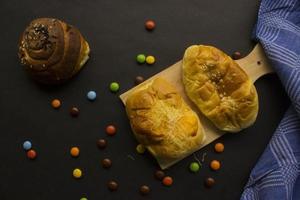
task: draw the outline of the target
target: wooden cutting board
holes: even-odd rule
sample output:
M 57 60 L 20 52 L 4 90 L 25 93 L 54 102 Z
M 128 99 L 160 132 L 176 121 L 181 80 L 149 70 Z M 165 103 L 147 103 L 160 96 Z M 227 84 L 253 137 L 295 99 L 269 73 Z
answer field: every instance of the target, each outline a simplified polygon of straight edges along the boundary
M 168 81 L 173 85 L 174 85 L 177 90 L 186 102 L 198 115 L 203 126 L 205 132 L 206 138 L 203 144 L 199 146 L 198 150 L 217 139 L 227 132 L 222 131 L 218 129 L 204 116 L 187 96 L 185 93 L 184 88 L 182 81 L 182 61 L 180 61 L 162 71 L 146 80 L 140 85 L 136 86 L 124 93 L 120 95 L 121 99 L 125 106 L 127 97 L 133 92 L 140 87 L 147 83 L 151 80 L 157 77 L 162 77 Z M 239 60 L 235 60 L 245 71 L 249 76 L 254 83 L 259 77 L 260 77 L 266 74 L 273 72 L 271 67 L 260 44 L 257 44 L 251 52 L 245 57 Z M 180 160 L 176 160 L 169 163 L 159 163 L 162 169 L 169 167 Z M 233 134 L 232 132 L 228 134 Z

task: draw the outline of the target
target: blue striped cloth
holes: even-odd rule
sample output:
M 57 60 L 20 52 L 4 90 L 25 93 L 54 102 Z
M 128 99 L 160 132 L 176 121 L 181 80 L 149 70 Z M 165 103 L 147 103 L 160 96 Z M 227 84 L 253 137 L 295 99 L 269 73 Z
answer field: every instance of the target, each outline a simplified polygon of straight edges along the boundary
M 300 0 L 262 0 L 258 15 L 258 20 L 254 32 L 254 36 L 262 45 L 275 70 L 280 78 L 283 85 L 292 103 L 276 130 L 267 147 L 252 171 L 242 194 L 241 200 L 300 200 L 300 106 Z

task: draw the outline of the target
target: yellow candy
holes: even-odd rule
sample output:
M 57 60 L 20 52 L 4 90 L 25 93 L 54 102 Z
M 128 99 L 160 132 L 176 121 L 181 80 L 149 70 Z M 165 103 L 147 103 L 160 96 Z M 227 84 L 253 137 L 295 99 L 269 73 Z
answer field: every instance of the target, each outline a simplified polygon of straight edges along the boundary
M 144 146 L 141 144 L 140 144 L 136 146 L 136 150 L 139 154 L 143 154 L 146 150 Z
M 73 177 L 78 179 L 79 178 L 83 177 L 82 176 L 82 171 L 79 169 L 77 168 L 73 170 Z
M 155 57 L 153 56 L 147 56 L 146 59 L 146 63 L 149 64 L 154 64 L 155 62 Z

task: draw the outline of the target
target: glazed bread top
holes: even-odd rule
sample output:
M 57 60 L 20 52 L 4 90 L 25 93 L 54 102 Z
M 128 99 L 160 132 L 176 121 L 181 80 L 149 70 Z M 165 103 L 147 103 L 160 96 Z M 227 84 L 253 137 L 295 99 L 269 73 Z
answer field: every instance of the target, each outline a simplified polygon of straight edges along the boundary
M 256 119 L 258 111 L 258 96 L 254 85 L 248 76 L 238 64 L 222 51 L 214 47 L 201 45 L 193 45 L 186 50 L 183 59 L 183 81 L 187 95 L 197 106 L 203 114 L 211 120 L 219 129 L 230 132 L 237 132 L 253 124 Z
M 126 110 L 134 133 L 138 141 L 142 144 L 160 161 L 182 158 L 196 150 L 201 144 L 204 138 L 204 132 L 197 115 L 184 101 L 173 86 L 165 80 L 161 78 L 157 78 L 149 83 L 145 84 L 132 94 L 128 98 L 126 102 Z
M 20 37 L 19 48 L 19 55 L 21 62 L 25 67 L 25 68 L 34 78 L 40 82 L 48 84 L 54 84 L 62 82 L 68 79 L 80 70 L 88 58 L 89 50 L 89 46 L 82 36 L 78 29 L 57 19 L 47 18 L 39 18 L 32 21 Z

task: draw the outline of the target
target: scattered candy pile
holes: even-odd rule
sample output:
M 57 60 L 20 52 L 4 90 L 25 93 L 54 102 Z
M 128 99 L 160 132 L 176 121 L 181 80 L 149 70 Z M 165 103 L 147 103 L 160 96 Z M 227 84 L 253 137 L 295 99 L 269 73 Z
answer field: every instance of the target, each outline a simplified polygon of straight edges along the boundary
M 136 58 L 136 61 L 140 64 L 144 64 L 145 62 L 150 65 L 154 64 L 156 60 L 154 56 L 150 55 L 146 56 L 143 54 L 138 54 Z
M 161 170 L 156 170 L 153 176 L 162 183 L 162 185 L 169 187 L 173 185 L 173 178 L 170 176 L 166 176 L 165 172 Z M 151 55 L 146 56 L 143 54 L 138 54 L 136 58 L 137 63 L 142 64 L 146 63 L 150 65 L 154 64 L 156 61 L 155 57 Z M 27 153 L 27 158 L 34 160 L 37 156 L 36 151 L 32 149 L 32 143 L 29 141 L 25 141 L 23 144 L 23 148 Z M 189 170 L 193 173 L 197 173 L 201 168 L 204 161 L 204 155 L 201 161 L 195 158 L 197 162 L 191 162 L 189 166 Z M 117 131 L 116 127 L 113 125 L 108 125 L 105 129 L 106 134 L 109 136 L 114 136 Z M 212 160 L 209 165 L 212 170 L 215 171 L 219 170 L 221 167 L 221 163 L 217 160 Z M 71 157 L 75 158 L 79 157 L 80 153 L 79 147 L 75 146 L 70 148 L 70 153 Z M 108 189 L 111 191 L 116 191 L 118 188 L 118 183 L 114 180 L 110 180 L 107 184 Z M 112 161 L 108 158 L 104 158 L 101 162 L 101 164 L 104 169 L 108 169 L 112 167 Z M 81 179 L 83 175 L 83 171 L 79 168 L 74 168 L 72 174 L 75 179 Z M 145 195 L 149 194 L 151 190 L 149 186 L 145 185 L 140 185 L 139 191 L 141 195 Z M 152 31 L 156 26 L 154 20 L 147 20 L 145 23 L 145 27 L 148 31 Z M 107 141 L 104 139 L 98 139 L 96 143 L 97 147 L 102 150 L 107 147 Z M 86 98 L 90 101 L 95 101 L 97 96 L 95 91 L 91 90 L 86 93 Z M 116 82 L 112 82 L 109 86 L 110 91 L 114 93 L 118 92 L 120 88 L 119 84 Z M 79 117 L 79 109 L 74 106 L 70 108 L 69 113 L 72 117 Z M 204 180 L 204 185 L 209 188 L 215 184 L 215 179 L 209 177 Z M 224 150 L 224 145 L 221 143 L 216 143 L 213 150 L 217 153 L 222 153 Z M 51 102 L 51 106 L 55 109 L 59 109 L 61 106 L 61 101 L 58 99 L 53 99 Z M 136 152 L 139 154 L 144 154 L 146 150 L 145 146 L 141 144 L 136 145 Z M 141 84 L 145 79 L 141 76 L 137 76 L 134 82 L 136 85 Z M 232 56 L 234 60 L 242 58 L 240 52 L 236 52 Z M 79 199 L 82 200 L 87 200 L 86 196 Z
M 37 155 L 36 151 L 32 149 L 32 143 L 29 141 L 25 141 L 23 144 L 23 148 L 26 152 L 27 157 L 32 160 L 36 158 L 37 156 Z

